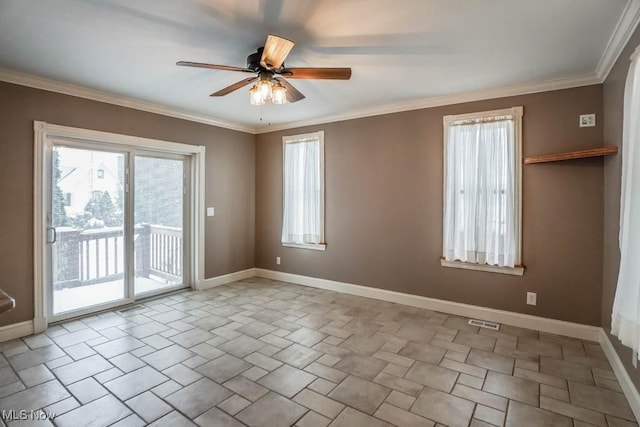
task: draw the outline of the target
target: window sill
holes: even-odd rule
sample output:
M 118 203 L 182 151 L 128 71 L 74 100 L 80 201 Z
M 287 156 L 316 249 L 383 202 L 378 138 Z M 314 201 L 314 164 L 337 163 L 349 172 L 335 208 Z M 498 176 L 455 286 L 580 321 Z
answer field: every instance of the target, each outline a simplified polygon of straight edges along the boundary
M 302 249 L 306 249 L 320 251 L 325 251 L 326 249 L 326 244 L 308 244 L 286 243 L 282 243 L 282 246 Z
M 458 261 L 448 261 L 442 258 L 440 258 L 441 266 L 450 268 L 454 268 L 472 270 L 496 273 L 512 275 L 523 276 L 525 268 L 524 266 L 506 267 L 502 267 L 484 264 L 485 265 L 464 262 Z

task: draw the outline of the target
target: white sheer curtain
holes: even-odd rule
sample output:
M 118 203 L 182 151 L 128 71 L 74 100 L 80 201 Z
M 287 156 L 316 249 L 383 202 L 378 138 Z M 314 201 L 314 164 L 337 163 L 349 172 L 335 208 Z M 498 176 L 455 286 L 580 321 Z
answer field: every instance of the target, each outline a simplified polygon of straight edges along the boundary
M 624 115 L 623 128 L 620 230 L 619 238 L 621 258 L 617 286 L 612 315 L 612 333 L 618 337 L 624 345 L 631 347 L 634 353 L 633 363 L 636 367 L 638 358 L 638 350 L 640 346 L 640 68 L 637 49 L 633 57 L 627 78 L 624 97 Z
M 457 261 L 511 267 L 515 267 L 517 254 L 516 205 L 517 201 L 516 184 L 516 145 L 513 118 L 505 118 L 500 120 L 453 123 L 447 129 L 445 193 L 444 233 L 444 256 L 447 261 Z
M 305 244 L 323 244 L 323 198 L 322 145 L 319 137 L 308 137 L 284 141 L 284 195 L 282 238 L 282 243 Z

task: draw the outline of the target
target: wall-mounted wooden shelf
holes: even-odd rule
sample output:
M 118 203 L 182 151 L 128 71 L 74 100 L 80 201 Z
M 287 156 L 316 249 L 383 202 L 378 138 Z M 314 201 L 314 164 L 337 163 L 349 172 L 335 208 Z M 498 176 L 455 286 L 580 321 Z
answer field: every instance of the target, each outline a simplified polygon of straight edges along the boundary
M 0 288 L 0 313 L 1 313 L 12 310 L 15 306 L 15 300 L 3 291 Z
M 524 164 L 532 164 L 539 163 L 560 161 L 585 158 L 603 156 L 616 154 L 618 151 L 618 147 L 613 146 L 609 147 L 605 147 L 601 148 L 584 150 L 562 153 L 543 155 L 542 156 L 528 157 L 524 159 Z

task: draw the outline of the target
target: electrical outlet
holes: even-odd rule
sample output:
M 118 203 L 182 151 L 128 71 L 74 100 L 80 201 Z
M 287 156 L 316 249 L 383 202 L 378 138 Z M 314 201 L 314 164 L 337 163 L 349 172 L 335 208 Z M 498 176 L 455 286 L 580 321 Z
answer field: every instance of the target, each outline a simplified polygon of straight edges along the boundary
M 207 216 L 209 217 L 213 217 L 215 213 L 214 207 L 207 207 L 206 212 Z
M 281 264 L 281 259 L 278 255 L 276 258 L 276 264 L 279 265 Z
M 596 115 L 594 114 L 587 114 L 583 115 L 580 115 L 579 124 L 580 127 L 595 127 L 596 125 Z
M 537 302 L 537 294 L 532 292 L 527 292 L 527 301 L 526 301 L 528 305 L 533 305 L 535 306 Z

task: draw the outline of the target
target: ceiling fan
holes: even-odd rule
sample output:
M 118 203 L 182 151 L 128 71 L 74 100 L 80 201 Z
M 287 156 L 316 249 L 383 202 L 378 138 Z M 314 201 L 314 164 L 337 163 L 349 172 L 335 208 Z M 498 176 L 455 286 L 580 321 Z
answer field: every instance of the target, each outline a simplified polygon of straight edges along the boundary
M 288 68 L 284 66 L 284 61 L 292 49 L 295 43 L 287 39 L 273 35 L 268 35 L 264 47 L 258 48 L 257 52 L 250 54 L 247 58 L 247 68 L 183 61 L 179 61 L 175 65 L 258 74 L 255 76 L 249 77 L 222 89 L 209 96 L 224 96 L 250 84 L 254 83 L 250 91 L 252 105 L 263 105 L 267 100 L 275 104 L 294 103 L 306 97 L 284 78 L 293 79 L 318 79 L 349 80 L 351 76 L 351 68 Z

